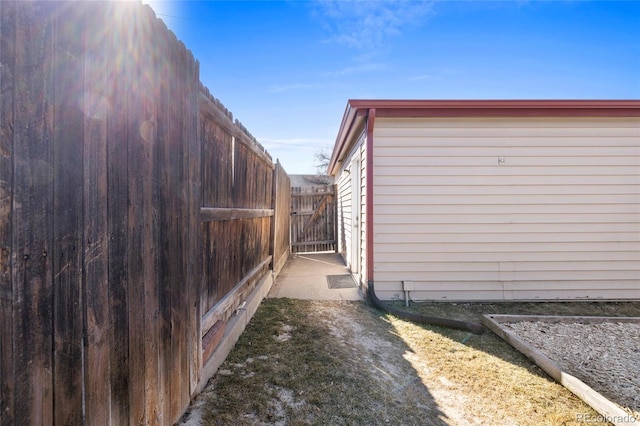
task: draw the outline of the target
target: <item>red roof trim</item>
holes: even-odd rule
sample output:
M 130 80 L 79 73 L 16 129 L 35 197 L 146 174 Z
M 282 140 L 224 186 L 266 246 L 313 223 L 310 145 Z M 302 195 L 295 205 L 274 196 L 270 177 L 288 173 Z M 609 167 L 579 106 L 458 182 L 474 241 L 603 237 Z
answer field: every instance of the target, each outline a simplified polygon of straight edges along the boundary
M 627 117 L 640 116 L 640 107 L 636 109 L 620 108 L 622 109 L 600 108 L 592 108 L 588 109 L 578 108 L 560 108 L 562 109 L 529 107 L 520 109 L 516 108 L 458 108 L 440 107 L 438 108 L 418 108 L 398 109 L 384 108 L 376 109 L 378 117 L 594 117 L 598 116 L 607 117 Z
M 489 115 L 502 116 L 528 116 L 532 115 L 545 116 L 640 116 L 640 100 L 349 100 L 348 105 L 355 110 L 375 108 L 378 117 L 383 113 L 392 116 L 417 116 L 421 117 L 436 116 L 442 116 L 445 112 L 451 116 L 467 116 L 472 115 L 485 116 Z

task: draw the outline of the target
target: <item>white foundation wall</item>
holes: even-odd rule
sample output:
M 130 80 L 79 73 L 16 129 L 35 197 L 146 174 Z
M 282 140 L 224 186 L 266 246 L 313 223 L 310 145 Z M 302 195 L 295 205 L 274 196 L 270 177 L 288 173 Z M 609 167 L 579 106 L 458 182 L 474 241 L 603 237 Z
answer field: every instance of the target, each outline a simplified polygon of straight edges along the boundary
M 416 289 L 409 294 L 415 300 L 517 300 L 640 299 L 640 120 L 636 118 L 591 118 L 376 118 L 374 132 L 374 277 L 376 292 L 381 299 L 404 298 L 402 280 L 412 280 Z

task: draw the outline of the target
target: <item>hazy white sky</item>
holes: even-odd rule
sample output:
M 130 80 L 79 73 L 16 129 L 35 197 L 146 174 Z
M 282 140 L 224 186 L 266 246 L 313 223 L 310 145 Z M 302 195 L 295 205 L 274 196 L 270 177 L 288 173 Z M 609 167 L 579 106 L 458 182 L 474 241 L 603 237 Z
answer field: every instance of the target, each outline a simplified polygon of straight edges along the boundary
M 274 159 L 278 157 L 290 174 L 315 173 L 314 154 L 321 148 L 332 149 L 347 99 L 640 99 L 640 1 L 400 1 L 330 1 L 146 1 L 185 44 L 199 61 L 201 80 L 270 152 Z

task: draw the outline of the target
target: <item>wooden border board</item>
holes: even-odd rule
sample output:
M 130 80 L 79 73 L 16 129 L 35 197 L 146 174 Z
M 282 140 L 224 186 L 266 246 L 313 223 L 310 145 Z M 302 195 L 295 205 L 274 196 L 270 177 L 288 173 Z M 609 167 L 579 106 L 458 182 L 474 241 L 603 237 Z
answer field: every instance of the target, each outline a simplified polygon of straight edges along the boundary
M 534 362 L 555 380 L 576 395 L 600 414 L 608 421 L 617 426 L 637 424 L 638 420 L 608 399 L 580 380 L 564 371 L 553 361 L 514 333 L 502 327 L 502 323 L 525 322 L 574 323 L 588 323 L 592 324 L 610 322 L 640 323 L 640 317 L 599 317 L 577 316 L 552 316 L 483 314 L 482 323 L 500 337 Z

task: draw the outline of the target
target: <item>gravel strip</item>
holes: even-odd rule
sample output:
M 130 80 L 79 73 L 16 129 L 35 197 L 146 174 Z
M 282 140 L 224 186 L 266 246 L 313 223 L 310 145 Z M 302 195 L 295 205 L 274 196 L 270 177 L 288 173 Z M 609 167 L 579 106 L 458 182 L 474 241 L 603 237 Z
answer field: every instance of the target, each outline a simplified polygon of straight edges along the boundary
M 613 402 L 640 419 L 640 323 L 609 322 L 592 324 L 578 323 L 553 323 L 537 321 L 523 321 L 512 323 L 506 323 L 502 325 L 508 327 L 516 334 L 556 363 L 564 371 L 576 377 Z

